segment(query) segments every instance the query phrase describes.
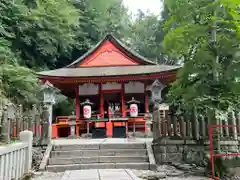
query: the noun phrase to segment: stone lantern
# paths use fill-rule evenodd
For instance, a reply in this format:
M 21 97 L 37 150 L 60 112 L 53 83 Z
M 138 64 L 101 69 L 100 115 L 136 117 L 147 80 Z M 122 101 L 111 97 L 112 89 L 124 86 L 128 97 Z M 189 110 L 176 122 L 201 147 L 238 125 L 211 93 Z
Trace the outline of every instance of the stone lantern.
M 52 107 L 55 103 L 55 95 L 57 91 L 58 93 L 58 90 L 48 81 L 46 81 L 43 85 L 41 89 L 41 90 L 43 93 L 43 99 L 44 97 L 43 102 L 46 107 L 47 107 L 49 115 L 48 120 L 48 135 L 49 141 L 52 137 L 52 117 L 53 119 L 52 114 Z
M 149 90 L 150 90 L 152 94 L 151 99 L 154 104 L 155 109 L 158 108 L 159 104 L 162 100 L 162 91 L 165 87 L 162 83 L 157 80 L 155 80 L 152 85 L 151 85 L 146 89 Z
M 43 98 L 44 96 L 43 103 L 46 104 L 53 104 L 51 105 L 55 104 L 55 94 L 56 90 L 52 84 L 48 81 L 46 81 L 43 85 L 41 89 L 43 93 Z
M 147 90 L 151 91 L 152 94 L 151 99 L 154 105 L 154 110 L 153 115 L 156 117 L 160 117 L 159 110 L 159 104 L 161 103 L 162 99 L 162 91 L 165 87 L 159 80 L 155 80 L 147 89 Z M 153 137 L 155 139 L 160 135 L 160 131 L 159 127 L 160 123 L 161 120 L 158 118 L 150 118 L 149 114 L 147 118 L 147 125 L 148 131 L 151 131 L 150 130 L 152 123 L 153 125 Z M 148 136 L 151 136 L 152 134 L 152 133 L 148 132 Z

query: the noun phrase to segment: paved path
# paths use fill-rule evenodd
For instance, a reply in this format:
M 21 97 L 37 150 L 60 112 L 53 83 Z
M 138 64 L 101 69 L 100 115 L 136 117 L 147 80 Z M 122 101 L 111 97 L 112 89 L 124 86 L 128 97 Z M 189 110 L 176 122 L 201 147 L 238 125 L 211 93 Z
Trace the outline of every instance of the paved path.
M 131 170 L 119 169 L 102 169 L 96 170 L 98 169 L 93 169 L 91 170 L 82 170 L 70 171 L 66 171 L 62 179 L 60 180 L 115 180 L 113 179 L 122 180 L 140 180 Z
M 63 173 L 58 173 L 44 172 L 42 175 L 33 177 L 32 180 L 115 180 L 113 179 L 122 180 L 141 180 L 141 179 L 137 177 L 137 176 L 132 170 L 126 169 L 91 169 L 89 170 L 80 170 L 70 171 L 66 171 Z
M 138 175 L 138 177 L 142 177 L 142 175 L 151 173 L 151 171 L 147 170 L 137 170 L 117 169 L 102 169 L 100 170 L 94 169 L 90 170 L 84 170 L 68 171 L 59 173 L 47 172 L 42 173 L 44 174 L 34 176 L 31 180 L 147 180 L 145 179 L 137 178 Z M 209 180 L 209 179 L 205 177 L 189 176 L 181 176 L 177 177 L 168 177 L 160 178 L 159 180 L 161 179 L 166 180 Z

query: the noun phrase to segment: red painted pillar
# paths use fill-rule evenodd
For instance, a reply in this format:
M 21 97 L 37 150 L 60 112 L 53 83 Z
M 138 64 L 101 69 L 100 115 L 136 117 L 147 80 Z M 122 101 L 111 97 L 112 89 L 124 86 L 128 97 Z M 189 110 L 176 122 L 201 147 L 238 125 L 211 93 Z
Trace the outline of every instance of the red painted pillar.
M 122 117 L 126 117 L 126 113 L 125 100 L 125 85 L 123 81 L 121 84 L 121 109 Z M 128 137 L 128 122 L 123 123 L 125 124 L 126 130 L 126 137 Z
M 122 82 L 121 85 L 121 111 L 122 117 L 126 117 L 126 113 L 125 102 L 125 97 L 124 99 L 125 93 L 124 88 L 125 90 L 124 82 Z
M 144 94 L 145 108 L 145 113 L 149 112 L 149 107 L 148 96 L 146 88 L 147 88 L 147 84 L 145 82 L 144 87 Z M 148 133 L 147 123 L 146 125 L 146 119 L 144 123 L 144 129 L 146 137 Z
M 145 108 L 145 112 L 149 112 L 149 107 L 148 96 L 146 88 L 147 88 L 147 84 L 145 82 L 144 90 L 144 94 Z
M 77 85 L 75 89 L 75 110 L 76 118 L 76 122 L 77 124 L 77 120 L 81 119 L 80 118 L 80 107 L 79 92 L 79 85 Z M 76 124 L 75 135 L 78 136 L 79 136 L 79 127 L 78 126 L 80 125 Z
M 100 101 L 99 105 L 100 115 L 103 116 L 104 116 L 104 94 L 102 92 L 102 85 L 100 82 L 99 87 L 99 91 Z
M 75 109 L 76 119 L 78 120 L 80 117 L 80 107 L 79 92 L 79 84 L 75 89 Z

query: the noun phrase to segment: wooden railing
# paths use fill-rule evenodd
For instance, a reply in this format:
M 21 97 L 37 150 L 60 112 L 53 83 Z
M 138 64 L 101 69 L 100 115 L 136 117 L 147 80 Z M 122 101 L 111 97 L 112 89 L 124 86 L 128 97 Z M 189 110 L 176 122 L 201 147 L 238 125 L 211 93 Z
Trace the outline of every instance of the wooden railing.
M 181 139 L 208 139 L 209 134 L 208 133 L 208 126 L 212 123 L 216 123 L 209 117 L 204 116 L 195 114 L 196 115 L 186 116 L 182 116 L 168 115 L 167 113 L 163 113 L 160 111 L 155 111 L 153 114 L 153 123 L 155 123 L 153 126 L 153 130 L 155 138 L 166 137 L 181 137 Z M 218 134 L 219 132 L 220 137 L 225 138 L 237 139 L 238 136 L 240 136 L 240 114 L 239 112 L 229 111 L 224 116 L 220 117 L 218 122 L 222 125 L 233 125 L 233 127 L 224 127 L 220 128 Z M 165 114 L 167 115 L 162 115 Z

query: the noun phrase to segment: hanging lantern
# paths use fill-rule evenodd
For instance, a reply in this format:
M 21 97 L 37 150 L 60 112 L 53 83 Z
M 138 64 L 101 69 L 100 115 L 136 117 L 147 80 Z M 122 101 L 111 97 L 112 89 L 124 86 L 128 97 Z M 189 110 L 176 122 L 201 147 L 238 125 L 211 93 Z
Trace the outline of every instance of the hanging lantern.
M 135 100 L 133 96 L 132 99 L 132 100 L 127 102 L 129 105 L 130 103 L 130 116 L 133 117 L 137 117 L 138 115 L 138 105 L 136 105 L 140 103 L 140 102 Z
M 84 105 L 83 110 L 83 112 L 84 118 L 89 119 L 91 118 L 91 106 L 89 105 Z
M 92 107 L 93 103 L 91 103 L 87 98 L 86 101 L 80 104 L 83 105 L 83 115 L 85 119 L 90 119 L 91 117 L 92 111 Z
M 130 116 L 133 117 L 137 117 L 138 115 L 138 108 L 137 104 L 131 104 L 130 107 Z

